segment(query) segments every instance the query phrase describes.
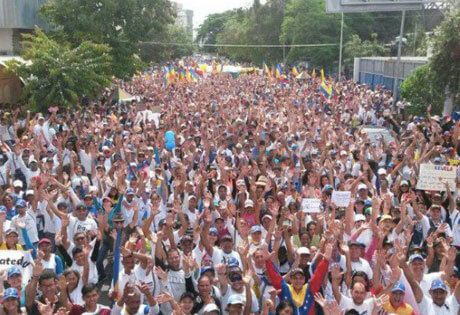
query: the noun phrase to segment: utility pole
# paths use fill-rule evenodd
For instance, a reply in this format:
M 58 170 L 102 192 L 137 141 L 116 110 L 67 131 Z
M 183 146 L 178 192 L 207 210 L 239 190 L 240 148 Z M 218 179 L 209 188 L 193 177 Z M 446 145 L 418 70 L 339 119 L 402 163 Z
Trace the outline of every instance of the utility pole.
M 342 11 L 341 16 L 341 27 L 340 40 L 340 44 L 339 61 L 338 76 L 337 80 L 340 81 L 341 79 L 342 61 L 343 42 L 343 36 L 344 18 L 344 14 Z
M 395 104 L 396 102 L 396 94 L 398 79 L 401 77 L 400 68 L 401 53 L 402 39 L 404 30 L 405 16 L 406 12 L 404 9 L 402 12 L 402 18 L 401 22 L 399 39 L 398 44 L 398 49 L 396 65 L 396 70 L 395 68 L 393 72 L 395 75 L 393 88 L 394 102 Z

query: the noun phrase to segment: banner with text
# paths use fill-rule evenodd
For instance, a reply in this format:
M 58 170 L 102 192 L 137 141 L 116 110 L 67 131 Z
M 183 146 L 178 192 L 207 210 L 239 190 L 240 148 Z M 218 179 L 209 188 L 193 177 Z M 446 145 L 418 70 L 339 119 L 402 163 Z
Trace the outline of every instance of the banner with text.
M 451 191 L 454 191 L 456 188 L 457 166 L 452 166 L 428 164 L 420 164 L 419 178 L 417 184 L 417 189 L 433 191 L 445 191 L 445 186 L 443 182 L 447 182 Z
M 0 250 L 0 270 L 7 270 L 11 267 L 16 266 L 21 270 L 22 274 L 22 282 L 27 284 L 30 278 L 31 278 L 33 266 L 33 261 L 31 253 L 29 251 L 9 250 Z

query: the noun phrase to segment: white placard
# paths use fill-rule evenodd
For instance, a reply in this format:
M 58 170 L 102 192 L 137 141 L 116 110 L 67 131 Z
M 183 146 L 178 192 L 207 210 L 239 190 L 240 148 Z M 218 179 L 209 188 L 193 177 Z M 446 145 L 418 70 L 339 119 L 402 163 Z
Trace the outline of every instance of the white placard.
M 307 213 L 319 213 L 320 211 L 320 207 L 321 201 L 320 199 L 312 198 L 303 198 L 302 201 L 301 206 L 303 211 Z
M 17 266 L 21 270 L 22 274 L 22 279 L 23 283 L 27 283 L 32 275 L 33 264 L 33 260 L 31 255 L 29 251 L 9 250 L 0 250 L 0 270 L 7 270 L 13 266 Z
M 351 191 L 333 191 L 332 194 L 331 201 L 338 207 L 348 207 L 350 203 L 351 197 Z
M 420 164 L 419 178 L 417 184 L 417 189 L 433 191 L 445 191 L 445 185 L 441 181 L 447 181 L 452 192 L 456 189 L 457 166 L 452 166 L 429 164 Z

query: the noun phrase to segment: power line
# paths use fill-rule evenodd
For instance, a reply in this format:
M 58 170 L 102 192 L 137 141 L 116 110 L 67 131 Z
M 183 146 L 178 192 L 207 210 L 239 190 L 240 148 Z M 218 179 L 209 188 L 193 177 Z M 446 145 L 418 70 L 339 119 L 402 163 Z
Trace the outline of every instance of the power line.
M 321 47 L 334 46 L 338 46 L 339 44 L 332 43 L 326 44 L 288 44 L 284 45 L 276 44 L 259 44 L 261 45 L 253 44 L 209 44 L 187 43 L 182 43 L 168 42 L 168 43 L 152 41 L 145 41 L 140 43 L 145 44 L 163 45 L 168 46 L 197 46 L 204 47 L 202 46 L 211 47 L 239 47 L 262 48 L 267 48 L 300 47 Z

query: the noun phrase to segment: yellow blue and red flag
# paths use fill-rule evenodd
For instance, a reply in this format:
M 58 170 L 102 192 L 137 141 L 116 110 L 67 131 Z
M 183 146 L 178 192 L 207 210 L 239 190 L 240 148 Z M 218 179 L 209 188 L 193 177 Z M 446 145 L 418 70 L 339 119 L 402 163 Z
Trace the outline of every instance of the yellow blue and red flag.
M 281 65 L 279 64 L 277 64 L 275 75 L 276 78 L 280 78 L 282 74 L 282 72 Z
M 296 78 L 299 74 L 299 72 L 296 66 L 293 66 L 292 71 L 292 73 Z
M 321 78 L 321 82 L 324 82 L 325 80 L 325 78 L 324 69 L 322 69 L 320 70 Z
M 332 95 L 333 95 L 333 91 L 332 87 L 325 82 L 323 81 L 321 84 L 320 90 L 324 95 L 326 98 L 331 99 Z

